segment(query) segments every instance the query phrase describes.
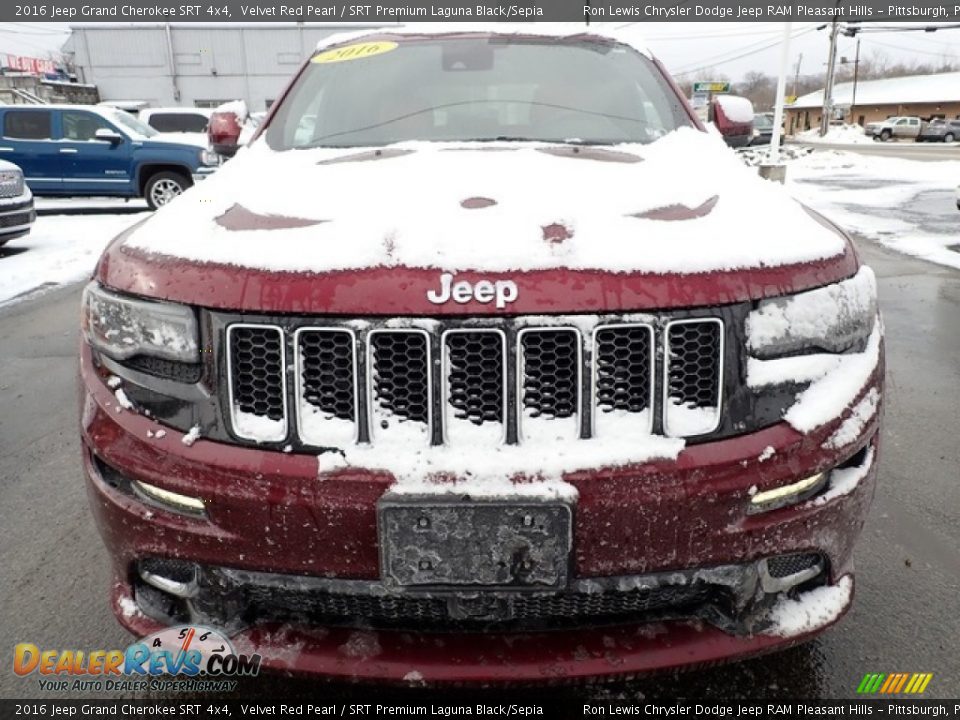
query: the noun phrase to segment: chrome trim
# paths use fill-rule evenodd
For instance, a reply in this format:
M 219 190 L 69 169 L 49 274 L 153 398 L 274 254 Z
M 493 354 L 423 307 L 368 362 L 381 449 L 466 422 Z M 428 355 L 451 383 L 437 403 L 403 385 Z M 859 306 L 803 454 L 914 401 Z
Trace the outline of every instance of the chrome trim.
M 597 419 L 598 415 L 597 400 L 597 337 L 598 333 L 605 330 L 625 328 L 644 328 L 648 330 L 649 338 L 649 384 L 648 405 L 649 425 L 647 429 L 648 434 L 652 433 L 655 410 L 654 406 L 656 379 L 655 359 L 656 355 L 656 336 L 653 326 L 648 323 L 611 323 L 613 324 L 597 325 L 593 328 L 591 335 L 591 405 L 590 428 L 591 437 L 597 437 Z
M 144 582 L 155 588 L 180 598 L 187 599 L 191 598 L 197 595 L 198 591 L 197 570 L 194 568 L 194 580 L 187 582 L 176 581 L 148 571 L 138 567 L 138 575 Z
M 583 338 L 578 328 L 571 326 L 563 326 L 547 325 L 541 326 L 531 325 L 518 330 L 516 338 L 516 387 L 515 410 L 517 429 L 517 443 L 521 443 L 523 439 L 522 429 L 524 404 L 523 399 L 523 380 L 525 376 L 524 369 L 523 344 L 522 340 L 525 334 L 533 332 L 556 331 L 568 331 L 574 333 L 577 339 L 577 378 L 576 389 L 577 407 L 575 431 L 572 439 L 576 440 L 580 439 L 582 424 L 582 384 Z
M 205 517 L 206 511 L 203 499 L 167 490 L 136 479 L 130 479 L 130 485 L 136 496 L 146 503 L 164 510 L 194 517 Z
M 440 336 L 441 368 L 442 399 L 443 411 L 441 418 L 441 435 L 444 445 L 449 444 L 448 430 L 449 388 L 449 354 L 447 350 L 446 339 L 450 334 L 492 333 L 500 336 L 501 341 L 502 401 L 501 444 L 506 443 L 509 411 L 508 384 L 508 353 L 506 332 L 498 328 L 479 327 L 477 328 L 453 328 L 444 330 Z
M 285 439 L 289 434 L 289 419 L 287 389 L 286 337 L 282 328 L 276 325 L 252 323 L 235 323 L 228 326 L 226 330 L 226 359 L 228 390 L 229 416 L 231 425 L 230 429 L 236 437 L 254 441 L 279 442 Z M 234 330 L 239 328 L 248 328 L 277 331 L 280 338 L 283 421 L 284 428 L 283 435 L 276 438 L 264 439 L 242 434 L 237 430 L 236 415 L 236 406 L 234 402 L 234 394 L 232 360 L 232 335 Z
M 697 437 L 709 434 L 717 430 L 721 423 L 723 402 L 723 390 L 725 366 L 724 362 L 725 344 L 725 326 L 722 319 L 715 317 L 699 317 L 668 321 L 664 327 L 663 334 L 663 342 L 664 354 L 663 359 L 662 394 L 662 425 L 664 435 L 670 437 Z M 704 323 L 714 323 L 719 326 L 720 332 L 717 401 L 715 422 L 711 427 L 695 435 L 673 435 L 669 428 L 669 372 L 671 351 L 670 350 L 670 330 L 674 325 L 695 324 Z
M 806 569 L 788 576 L 777 578 L 770 575 L 768 565 L 768 559 L 763 559 L 758 562 L 757 567 L 761 588 L 767 593 L 776 593 L 784 591 L 814 578 L 823 572 L 824 568 L 822 555 L 817 563 Z M 805 554 L 801 552 L 789 554 Z M 817 554 L 813 552 L 808 554 Z
M 65 154 L 75 154 L 79 151 L 75 148 L 60 148 L 58 153 Z
M 293 363 L 296 400 L 295 407 L 296 435 L 304 444 L 318 447 L 318 443 L 307 439 L 304 432 L 302 420 L 303 396 L 302 367 L 302 359 L 300 345 L 300 334 L 306 332 L 326 332 L 346 334 L 350 337 L 353 379 L 353 419 L 354 429 L 352 442 L 357 443 L 359 439 L 359 392 L 357 350 L 357 340 L 355 331 L 349 327 L 323 326 L 305 326 L 297 329 L 293 336 Z
M 426 340 L 427 390 L 427 419 L 426 423 L 427 445 L 432 445 L 433 429 L 433 379 L 431 333 L 421 328 L 376 328 L 369 331 L 366 336 L 367 423 L 368 427 L 368 433 L 371 443 L 375 440 L 376 432 L 374 420 L 377 410 L 375 395 L 375 369 L 372 337 L 381 334 L 387 334 L 410 333 L 422 335 Z

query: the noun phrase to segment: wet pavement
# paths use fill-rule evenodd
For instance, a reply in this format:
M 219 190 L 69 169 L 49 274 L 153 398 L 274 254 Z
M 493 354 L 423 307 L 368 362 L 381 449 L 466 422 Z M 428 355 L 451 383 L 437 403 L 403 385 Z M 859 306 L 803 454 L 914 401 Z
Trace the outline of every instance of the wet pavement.
M 853 609 L 837 627 L 806 645 L 752 661 L 610 685 L 571 688 L 477 691 L 447 690 L 429 695 L 431 701 L 535 702 L 543 700 L 569 699 L 572 715 L 582 699 L 728 698 L 783 699 L 851 697 L 866 672 L 934 672 L 926 697 L 948 698 L 960 695 L 960 665 L 955 646 L 960 633 L 960 409 L 960 273 L 861 242 L 861 257 L 877 270 L 887 333 L 888 384 L 879 483 L 875 503 L 857 550 L 858 592 Z M 75 397 L 76 350 L 79 286 L 73 286 L 0 310 L 0 528 L 0 659 L 0 698 L 66 697 L 40 691 L 35 678 L 19 679 L 9 670 L 14 643 L 27 641 L 51 648 L 111 649 L 125 647 L 132 640 L 115 622 L 106 605 L 109 576 L 107 556 L 91 520 L 80 474 Z M 241 682 L 237 698 L 374 702 L 381 699 L 425 700 L 418 692 L 344 686 L 294 678 L 265 676 Z

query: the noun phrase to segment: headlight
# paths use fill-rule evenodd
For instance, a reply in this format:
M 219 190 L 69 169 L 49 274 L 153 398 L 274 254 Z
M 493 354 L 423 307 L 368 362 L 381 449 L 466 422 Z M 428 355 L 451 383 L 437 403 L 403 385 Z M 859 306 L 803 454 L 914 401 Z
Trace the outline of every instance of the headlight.
M 23 194 L 24 188 L 23 173 L 18 169 L 0 170 L 0 197 L 14 197 Z
M 201 150 L 200 155 L 200 162 L 204 165 L 219 165 L 221 161 L 220 155 L 210 150 Z
M 862 348 L 873 329 L 877 313 L 876 284 L 873 270 L 863 266 L 853 278 L 821 288 L 790 296 L 762 301 L 757 309 L 749 314 L 747 321 L 747 346 L 752 356 L 761 359 L 766 359 L 809 352 L 823 352 L 840 353 Z
M 106 291 L 95 282 L 90 282 L 83 291 L 81 325 L 85 337 L 92 347 L 112 358 L 121 360 L 141 354 L 183 362 L 197 362 L 199 358 L 197 325 L 193 311 L 187 307 L 171 303 L 138 300 L 115 295 Z

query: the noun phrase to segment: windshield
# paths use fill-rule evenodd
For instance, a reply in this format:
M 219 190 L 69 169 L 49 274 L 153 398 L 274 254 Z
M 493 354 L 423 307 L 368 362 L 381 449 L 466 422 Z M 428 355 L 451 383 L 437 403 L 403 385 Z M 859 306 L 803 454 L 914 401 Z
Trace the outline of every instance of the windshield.
M 419 39 L 404 38 L 399 42 L 367 41 L 314 55 L 271 121 L 265 137 L 273 149 L 374 146 L 412 140 L 429 141 L 516 140 L 602 144 L 651 142 L 677 127 L 692 124 L 677 97 L 650 60 L 629 47 L 597 39 L 464 35 Z
M 759 114 L 754 116 L 754 124 L 755 128 L 763 130 L 766 129 L 772 129 L 773 125 L 773 119 L 767 115 Z
M 107 117 L 112 121 L 130 133 L 146 138 L 154 137 L 158 134 L 157 131 L 128 113 L 120 110 L 113 110 L 106 113 Z

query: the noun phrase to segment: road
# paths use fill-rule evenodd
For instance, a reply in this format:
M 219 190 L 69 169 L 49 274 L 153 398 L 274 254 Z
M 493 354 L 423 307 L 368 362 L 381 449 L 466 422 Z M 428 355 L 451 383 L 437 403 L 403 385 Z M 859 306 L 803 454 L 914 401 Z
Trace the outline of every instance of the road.
M 825 143 L 807 143 L 788 139 L 785 144 L 802 146 L 816 149 L 846 151 L 864 155 L 934 162 L 953 160 L 960 160 L 960 144 L 956 143 L 949 144 L 939 143 L 916 143 L 912 141 L 896 141 L 855 144 Z
M 858 586 L 855 608 L 837 628 L 807 645 L 773 656 L 714 669 L 591 688 L 482 692 L 444 691 L 430 700 L 531 701 L 562 696 L 575 708 L 579 699 L 684 697 L 693 699 L 850 697 L 865 672 L 934 672 L 927 697 L 956 697 L 960 688 L 960 663 L 954 646 L 960 634 L 960 493 L 957 425 L 960 397 L 960 272 L 900 256 L 872 244 L 861 243 L 861 256 L 877 270 L 887 331 L 888 371 L 884 441 L 877 499 L 857 550 Z M 115 622 L 107 609 L 108 560 L 89 514 L 80 474 L 75 395 L 75 354 L 79 288 L 76 284 L 0 310 L 0 525 L 3 529 L 0 558 L 0 652 L 6 655 L 0 675 L 0 697 L 64 697 L 40 692 L 35 679 L 19 679 L 9 671 L 13 644 L 28 641 L 47 648 L 109 649 L 126 647 L 131 639 Z M 241 683 L 237 697 L 319 700 L 318 684 L 311 681 L 280 677 L 262 677 Z M 322 685 L 323 700 L 350 698 L 363 703 L 387 695 L 384 690 Z M 411 701 L 415 691 L 393 691 L 392 697 Z

